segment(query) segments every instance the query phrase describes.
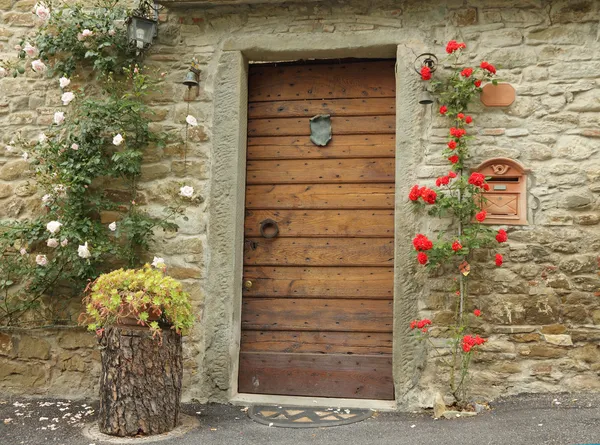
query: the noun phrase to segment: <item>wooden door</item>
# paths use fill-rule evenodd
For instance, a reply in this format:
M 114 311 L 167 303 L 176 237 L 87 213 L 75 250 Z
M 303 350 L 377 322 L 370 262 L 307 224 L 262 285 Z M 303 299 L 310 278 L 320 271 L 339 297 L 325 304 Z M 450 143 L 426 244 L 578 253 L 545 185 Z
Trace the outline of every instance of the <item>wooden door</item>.
M 288 65 L 254 65 L 250 67 L 244 267 L 244 281 L 253 284 L 243 291 L 242 326 L 239 378 L 239 393 L 379 399 L 392 400 L 394 396 L 392 373 L 393 265 L 394 252 L 395 86 L 394 61 Z M 311 143 L 309 119 L 318 114 L 331 114 L 333 137 L 327 146 L 319 147 Z M 279 232 L 275 238 L 263 238 L 260 232 L 261 222 L 271 219 L 277 223 Z

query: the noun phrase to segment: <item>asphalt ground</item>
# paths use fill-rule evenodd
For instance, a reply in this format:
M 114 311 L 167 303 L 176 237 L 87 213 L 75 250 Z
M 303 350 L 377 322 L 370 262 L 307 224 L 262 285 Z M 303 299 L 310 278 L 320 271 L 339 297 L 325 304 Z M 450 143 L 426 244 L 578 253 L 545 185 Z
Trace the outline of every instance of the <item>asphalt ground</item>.
M 198 445 L 222 445 L 249 444 L 275 445 L 327 444 L 361 445 L 382 444 L 407 445 L 444 444 L 477 445 L 526 445 L 559 444 L 563 445 L 600 444 L 600 393 L 581 394 L 564 393 L 560 394 L 524 395 L 497 400 L 489 405 L 493 408 L 474 417 L 434 420 L 430 413 L 375 413 L 373 417 L 362 422 L 338 427 L 302 429 L 276 428 L 256 423 L 248 418 L 243 407 L 212 404 L 184 404 L 182 411 L 197 420 L 197 426 L 180 437 L 170 437 L 153 443 L 157 444 Z M 99 445 L 111 443 L 97 437 L 87 438 L 84 433 L 94 425 L 97 403 L 92 401 L 18 398 L 0 395 L 0 445 Z M 125 443 L 141 442 L 134 438 Z

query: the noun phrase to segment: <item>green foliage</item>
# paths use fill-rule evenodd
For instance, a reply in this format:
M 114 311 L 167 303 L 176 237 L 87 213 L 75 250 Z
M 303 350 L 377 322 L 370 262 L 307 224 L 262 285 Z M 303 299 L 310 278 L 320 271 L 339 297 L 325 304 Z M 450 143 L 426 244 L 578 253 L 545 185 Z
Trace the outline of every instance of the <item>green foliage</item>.
M 34 43 L 38 50 L 40 59 L 52 63 L 54 72 L 68 76 L 73 74 L 82 61 L 93 69 L 96 74 L 106 76 L 112 73 L 121 73 L 122 69 L 134 64 L 135 52 L 129 45 L 124 23 L 131 11 L 123 6 L 121 0 L 96 0 L 87 3 L 76 2 L 58 6 L 52 1 L 49 6 L 51 11 L 49 19 L 43 22 L 37 33 Z M 85 29 L 93 33 L 89 36 L 82 35 Z M 25 58 L 25 53 L 21 52 L 20 57 Z
M 43 192 L 40 215 L 30 220 L 0 222 L 0 324 L 15 324 L 26 313 L 41 309 L 43 300 L 49 298 L 53 304 L 81 294 L 87 284 L 109 268 L 124 265 L 135 267 L 141 265 L 152 243 L 156 229 L 175 231 L 178 226 L 171 220 L 184 213 L 183 199 L 174 199 L 161 217 L 151 216 L 136 203 L 137 187 L 144 150 L 150 145 L 157 147 L 163 146 L 167 135 L 152 133 L 148 127 L 152 112 L 145 102 L 147 93 L 157 89 L 157 80 L 138 65 L 125 66 L 132 60 L 122 26 L 116 26 L 126 17 L 126 10 L 113 0 L 102 0 L 91 8 L 80 3 L 51 7 L 50 17 L 43 22 L 34 40 L 38 46 L 39 57 L 54 62 L 54 73 L 72 74 L 77 69 L 91 67 L 99 81 L 96 85 L 71 90 L 68 77 L 61 78 L 63 108 L 55 114 L 55 121 L 36 143 L 17 141 L 25 152 L 39 187 Z M 114 215 L 114 226 L 100 221 L 100 214 Z M 60 229 L 52 234 L 46 225 L 53 221 L 61 223 Z M 82 40 L 80 35 L 85 28 L 93 33 Z
M 192 312 L 189 294 L 183 291 L 181 284 L 173 278 L 164 275 L 162 271 L 152 268 L 147 264 L 141 269 L 117 270 L 102 275 L 91 285 L 91 289 L 86 299 L 86 309 L 88 329 L 95 331 L 102 329 L 106 326 L 118 323 L 127 318 L 134 318 L 141 326 L 148 326 L 154 336 L 161 333 L 161 322 L 170 324 L 176 332 L 185 335 L 192 326 L 195 318 Z

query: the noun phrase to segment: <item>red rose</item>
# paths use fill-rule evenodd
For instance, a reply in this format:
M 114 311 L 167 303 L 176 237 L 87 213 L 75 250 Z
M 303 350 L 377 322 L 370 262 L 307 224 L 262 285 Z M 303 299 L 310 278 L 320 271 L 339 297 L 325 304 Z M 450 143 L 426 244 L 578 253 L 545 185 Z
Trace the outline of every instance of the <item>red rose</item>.
M 496 266 L 500 267 L 503 263 L 503 256 L 500 254 L 496 254 L 495 258 L 495 262 Z
M 485 70 L 493 74 L 496 74 L 496 70 L 494 66 L 485 61 L 482 61 L 480 67 Z
M 481 211 L 475 215 L 475 218 L 478 220 L 476 221 L 482 222 L 486 219 L 487 213 L 485 210 L 483 210 Z
M 427 254 L 423 252 L 419 252 L 417 255 L 417 259 L 418 261 L 421 265 L 425 265 L 428 261 L 428 259 Z
M 454 241 L 452 245 L 452 250 L 455 252 L 457 252 L 462 249 L 462 245 L 457 241 Z
M 412 201 L 417 201 L 421 196 L 421 191 L 419 186 L 418 185 L 414 185 L 411 189 L 409 193 L 409 199 Z
M 456 138 L 460 138 L 466 134 L 466 130 L 460 128 L 453 127 L 451 128 L 450 129 L 450 135 Z
M 413 330 L 416 328 L 417 324 L 417 320 L 412 320 L 410 324 L 410 329 Z
M 460 74 L 462 74 L 460 75 L 467 78 L 470 77 L 473 72 L 473 69 L 471 68 L 466 68 L 462 70 Z
M 417 328 L 421 329 L 427 326 L 432 324 L 431 320 L 424 318 L 426 319 L 419 320 L 417 323 Z
M 477 88 L 479 88 L 481 85 L 482 81 L 480 80 L 476 80 L 474 83 Z
M 489 184 L 485 183 L 483 186 L 483 188 L 485 191 L 489 191 L 490 189 Z
M 475 339 L 469 335 L 465 335 L 462 340 L 462 348 L 464 352 L 468 353 L 475 345 Z
M 435 191 L 427 188 L 425 188 L 422 192 L 421 196 L 424 201 L 429 204 L 435 204 L 436 199 L 437 195 Z
M 479 309 L 475 309 L 473 312 L 476 317 L 480 317 L 481 315 L 481 311 Z
M 496 240 L 500 243 L 506 242 L 508 238 L 507 235 L 506 231 L 502 229 L 500 229 L 497 234 L 496 236 Z
M 452 171 L 451 170 L 448 174 L 449 178 L 453 178 L 452 179 L 457 177 L 456 173 Z
M 468 183 L 475 186 L 479 187 L 483 187 L 483 186 L 485 182 L 485 177 L 483 174 L 475 172 L 476 173 L 472 173 L 468 180 Z
M 472 123 L 473 120 L 471 116 L 467 115 L 465 119 L 465 122 L 468 124 Z
M 445 106 L 441 106 L 439 110 L 440 114 L 444 115 L 446 114 L 448 110 L 446 106 L 444 105 Z
M 424 66 L 421 70 L 421 74 L 422 80 L 426 81 L 431 79 L 431 70 L 428 66 Z
M 462 113 L 458 113 L 457 116 L 458 119 L 461 120 L 466 116 Z
M 426 235 L 421 234 L 417 234 L 415 238 L 413 240 L 413 245 L 417 251 L 425 251 L 429 250 L 433 248 L 433 244 L 431 240 L 428 239 Z
M 457 145 L 455 141 L 453 140 L 449 142 L 448 143 L 448 147 L 450 150 L 454 150 L 455 149 Z
M 474 341 L 476 345 L 480 345 L 484 344 L 487 340 L 482 338 L 477 335 L 476 336 L 473 340 Z
M 448 160 L 453 164 L 454 164 L 458 163 L 459 159 L 459 156 L 455 155 L 453 155 L 448 158 Z
M 446 53 L 451 54 L 457 50 L 466 48 L 466 47 L 465 43 L 461 42 L 457 42 L 456 40 L 450 40 L 447 45 L 446 48 Z

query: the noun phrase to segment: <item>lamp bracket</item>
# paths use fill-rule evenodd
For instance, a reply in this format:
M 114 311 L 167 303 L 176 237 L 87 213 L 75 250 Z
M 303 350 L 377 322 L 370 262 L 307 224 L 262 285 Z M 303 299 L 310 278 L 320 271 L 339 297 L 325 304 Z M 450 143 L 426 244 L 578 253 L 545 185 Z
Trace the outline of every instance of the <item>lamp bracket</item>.
M 417 73 L 420 74 L 423 67 L 428 67 L 432 73 L 436 71 L 438 63 L 438 58 L 434 54 L 430 53 L 423 53 L 416 57 L 414 64 L 414 68 Z

